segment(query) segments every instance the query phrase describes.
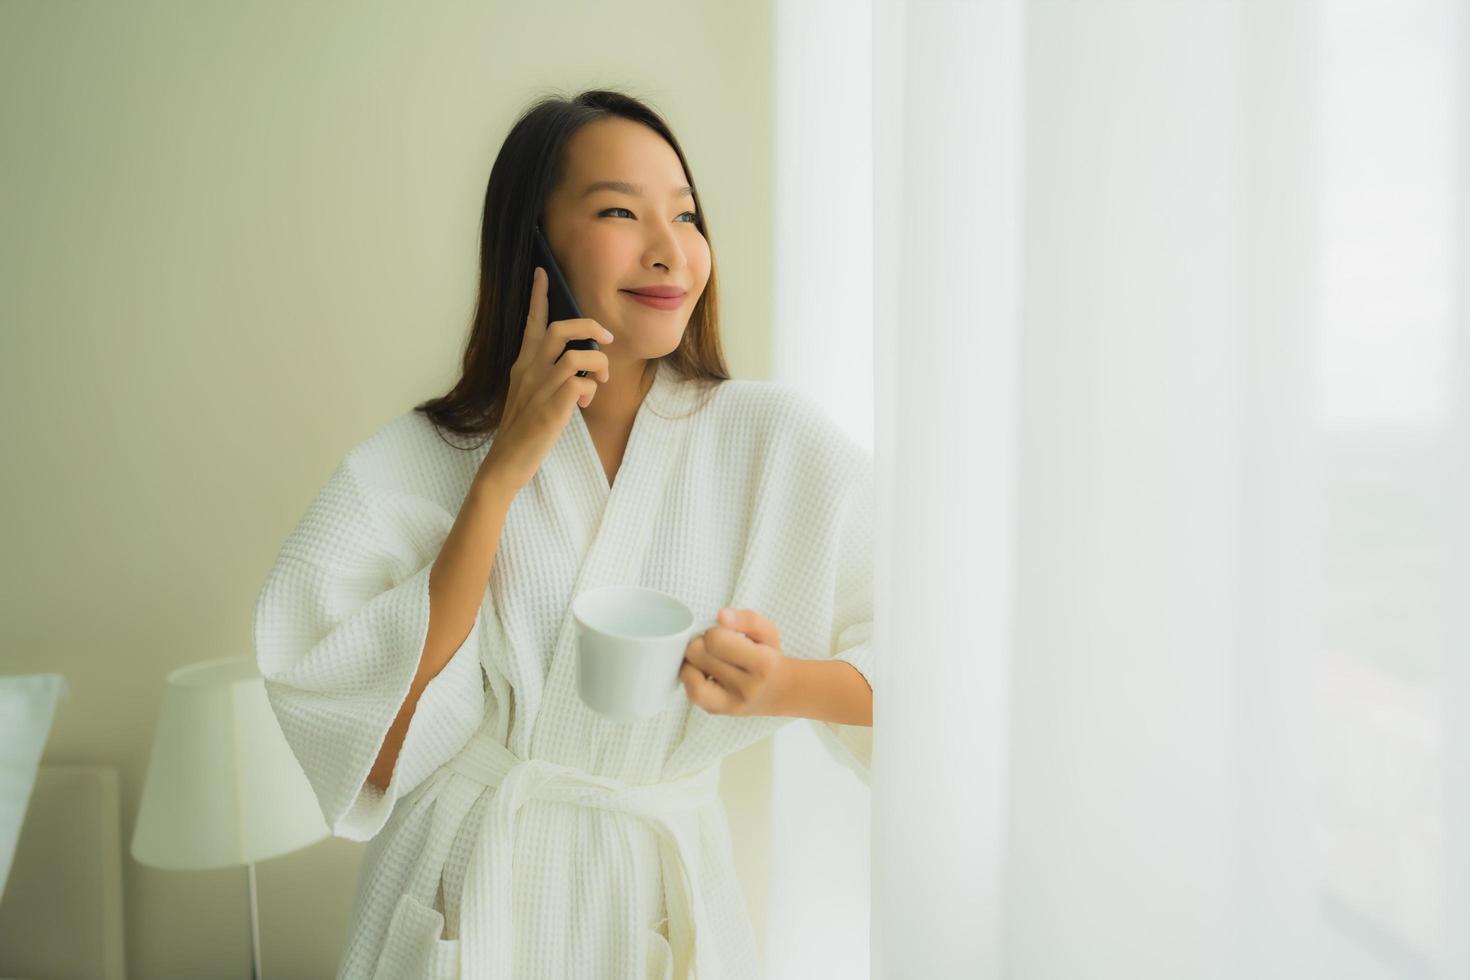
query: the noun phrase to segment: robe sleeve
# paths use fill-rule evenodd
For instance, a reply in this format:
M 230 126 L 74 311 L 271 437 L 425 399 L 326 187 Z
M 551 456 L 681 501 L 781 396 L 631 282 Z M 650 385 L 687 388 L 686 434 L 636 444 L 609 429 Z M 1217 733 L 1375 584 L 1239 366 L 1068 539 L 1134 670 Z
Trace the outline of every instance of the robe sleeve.
M 876 659 L 872 640 L 874 583 L 872 558 L 875 531 L 873 470 L 871 458 L 859 457 L 853 469 L 855 475 L 847 481 L 836 526 L 832 605 L 831 658 L 849 663 L 858 670 L 871 688 L 875 688 Z M 818 737 L 838 762 L 851 770 L 866 784 L 870 783 L 873 727 L 812 720 Z
M 418 701 L 386 792 L 366 780 L 416 673 L 428 631 L 430 570 L 455 517 L 426 498 L 367 489 L 354 472 L 349 453 L 286 540 L 258 596 L 254 617 L 254 645 L 268 697 L 287 741 L 308 778 L 332 834 L 363 842 L 383 829 L 396 803 L 462 748 L 480 726 L 485 713 L 484 677 L 478 652 L 484 609 L 447 665 L 427 685 Z

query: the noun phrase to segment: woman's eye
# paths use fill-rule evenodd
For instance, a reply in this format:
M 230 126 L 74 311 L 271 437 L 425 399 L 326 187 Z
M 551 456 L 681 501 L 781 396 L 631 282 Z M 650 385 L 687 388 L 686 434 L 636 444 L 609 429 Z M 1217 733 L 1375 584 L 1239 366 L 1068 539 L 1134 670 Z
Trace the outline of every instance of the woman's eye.
M 603 216 L 615 211 L 623 212 L 630 215 L 633 213 L 625 208 L 617 207 L 605 209 L 598 216 Z M 696 213 L 692 211 L 687 211 L 682 213 L 679 217 L 689 216 L 689 223 L 694 223 L 696 219 Z

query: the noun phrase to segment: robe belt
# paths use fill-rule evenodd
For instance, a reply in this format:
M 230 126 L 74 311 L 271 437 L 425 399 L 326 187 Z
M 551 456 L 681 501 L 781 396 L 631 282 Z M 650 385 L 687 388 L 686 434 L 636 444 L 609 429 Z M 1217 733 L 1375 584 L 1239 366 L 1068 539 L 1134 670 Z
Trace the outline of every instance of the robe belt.
M 670 781 L 638 785 L 588 773 L 580 769 L 537 759 L 522 760 L 482 729 L 445 767 L 484 785 L 491 792 L 476 836 L 460 897 L 461 975 L 467 980 L 509 980 L 512 976 L 512 836 L 516 812 L 531 799 L 557 801 L 634 815 L 647 820 L 658 833 L 675 978 L 684 978 L 693 964 L 695 978 L 714 976 L 706 943 L 696 943 L 698 930 L 707 921 L 700 883 L 700 841 L 696 822 L 677 818 L 718 802 L 719 764 Z

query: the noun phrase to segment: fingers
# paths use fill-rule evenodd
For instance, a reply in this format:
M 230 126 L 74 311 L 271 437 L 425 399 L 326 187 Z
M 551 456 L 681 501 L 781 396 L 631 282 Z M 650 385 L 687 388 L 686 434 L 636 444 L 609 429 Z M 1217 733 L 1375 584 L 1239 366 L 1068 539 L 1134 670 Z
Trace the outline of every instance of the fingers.
M 684 685 L 689 702 L 713 714 L 733 714 L 737 712 L 739 701 L 736 695 L 726 688 L 716 679 L 712 679 L 697 667 L 686 661 L 680 668 L 680 680 Z
M 756 642 L 777 648 L 780 646 L 780 635 L 778 627 L 772 622 L 753 610 L 745 609 L 722 609 L 718 619 L 721 625 L 745 634 Z
M 579 371 L 587 371 L 600 382 L 605 383 L 610 377 L 609 361 L 606 354 L 599 351 L 571 349 L 564 351 L 552 369 L 563 380 Z
M 524 374 L 529 374 L 542 397 L 549 397 L 571 376 L 579 371 L 586 371 L 605 383 L 609 378 L 608 363 L 605 355 L 598 353 L 598 342 L 611 343 L 614 336 L 592 318 L 579 318 L 549 323 L 548 276 L 544 266 L 533 266 L 532 290 L 516 368 Z M 555 384 L 544 386 L 539 379 L 558 379 Z M 597 355 L 590 362 L 585 353 Z M 579 394 L 576 399 L 580 401 L 586 397 Z
M 533 278 L 530 301 L 523 338 L 522 351 L 533 349 L 543 341 L 547 330 L 548 302 L 548 282 L 545 270 L 537 265 L 533 270 Z
M 717 654 L 711 647 L 710 638 L 702 635 L 691 640 L 686 650 L 685 659 L 705 674 L 710 675 L 728 689 L 744 693 L 751 680 L 751 674 L 746 665 L 755 667 L 755 658 L 750 657 L 751 650 L 741 649 L 741 644 L 750 645 L 750 641 L 737 637 L 721 644 Z
M 568 375 L 556 391 L 572 394 L 569 405 L 573 403 L 582 408 L 587 407 L 595 396 L 597 389 L 597 381 L 590 377 L 577 377 Z
M 599 350 L 599 343 L 611 343 L 613 335 L 594 320 L 587 317 L 553 322 L 544 337 L 541 357 L 552 363 L 559 363 L 565 354 L 577 350 Z

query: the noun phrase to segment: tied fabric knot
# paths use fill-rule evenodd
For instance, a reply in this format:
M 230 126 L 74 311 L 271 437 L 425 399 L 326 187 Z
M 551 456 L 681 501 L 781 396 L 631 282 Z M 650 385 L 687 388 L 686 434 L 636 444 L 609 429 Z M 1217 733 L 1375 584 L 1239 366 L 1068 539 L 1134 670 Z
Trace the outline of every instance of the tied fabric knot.
M 539 758 L 523 760 L 482 730 L 445 767 L 483 785 L 490 794 L 478 829 L 460 897 L 461 974 L 468 979 L 512 977 L 514 938 L 511 927 L 513 836 L 516 813 L 531 799 L 554 801 L 630 814 L 645 819 L 658 834 L 660 856 L 666 870 L 663 876 L 675 977 L 712 975 L 700 964 L 702 949 L 695 941 L 701 923 L 707 921 L 698 881 L 690 869 L 699 869 L 697 830 L 679 817 L 718 803 L 718 764 L 668 782 L 631 784 Z

